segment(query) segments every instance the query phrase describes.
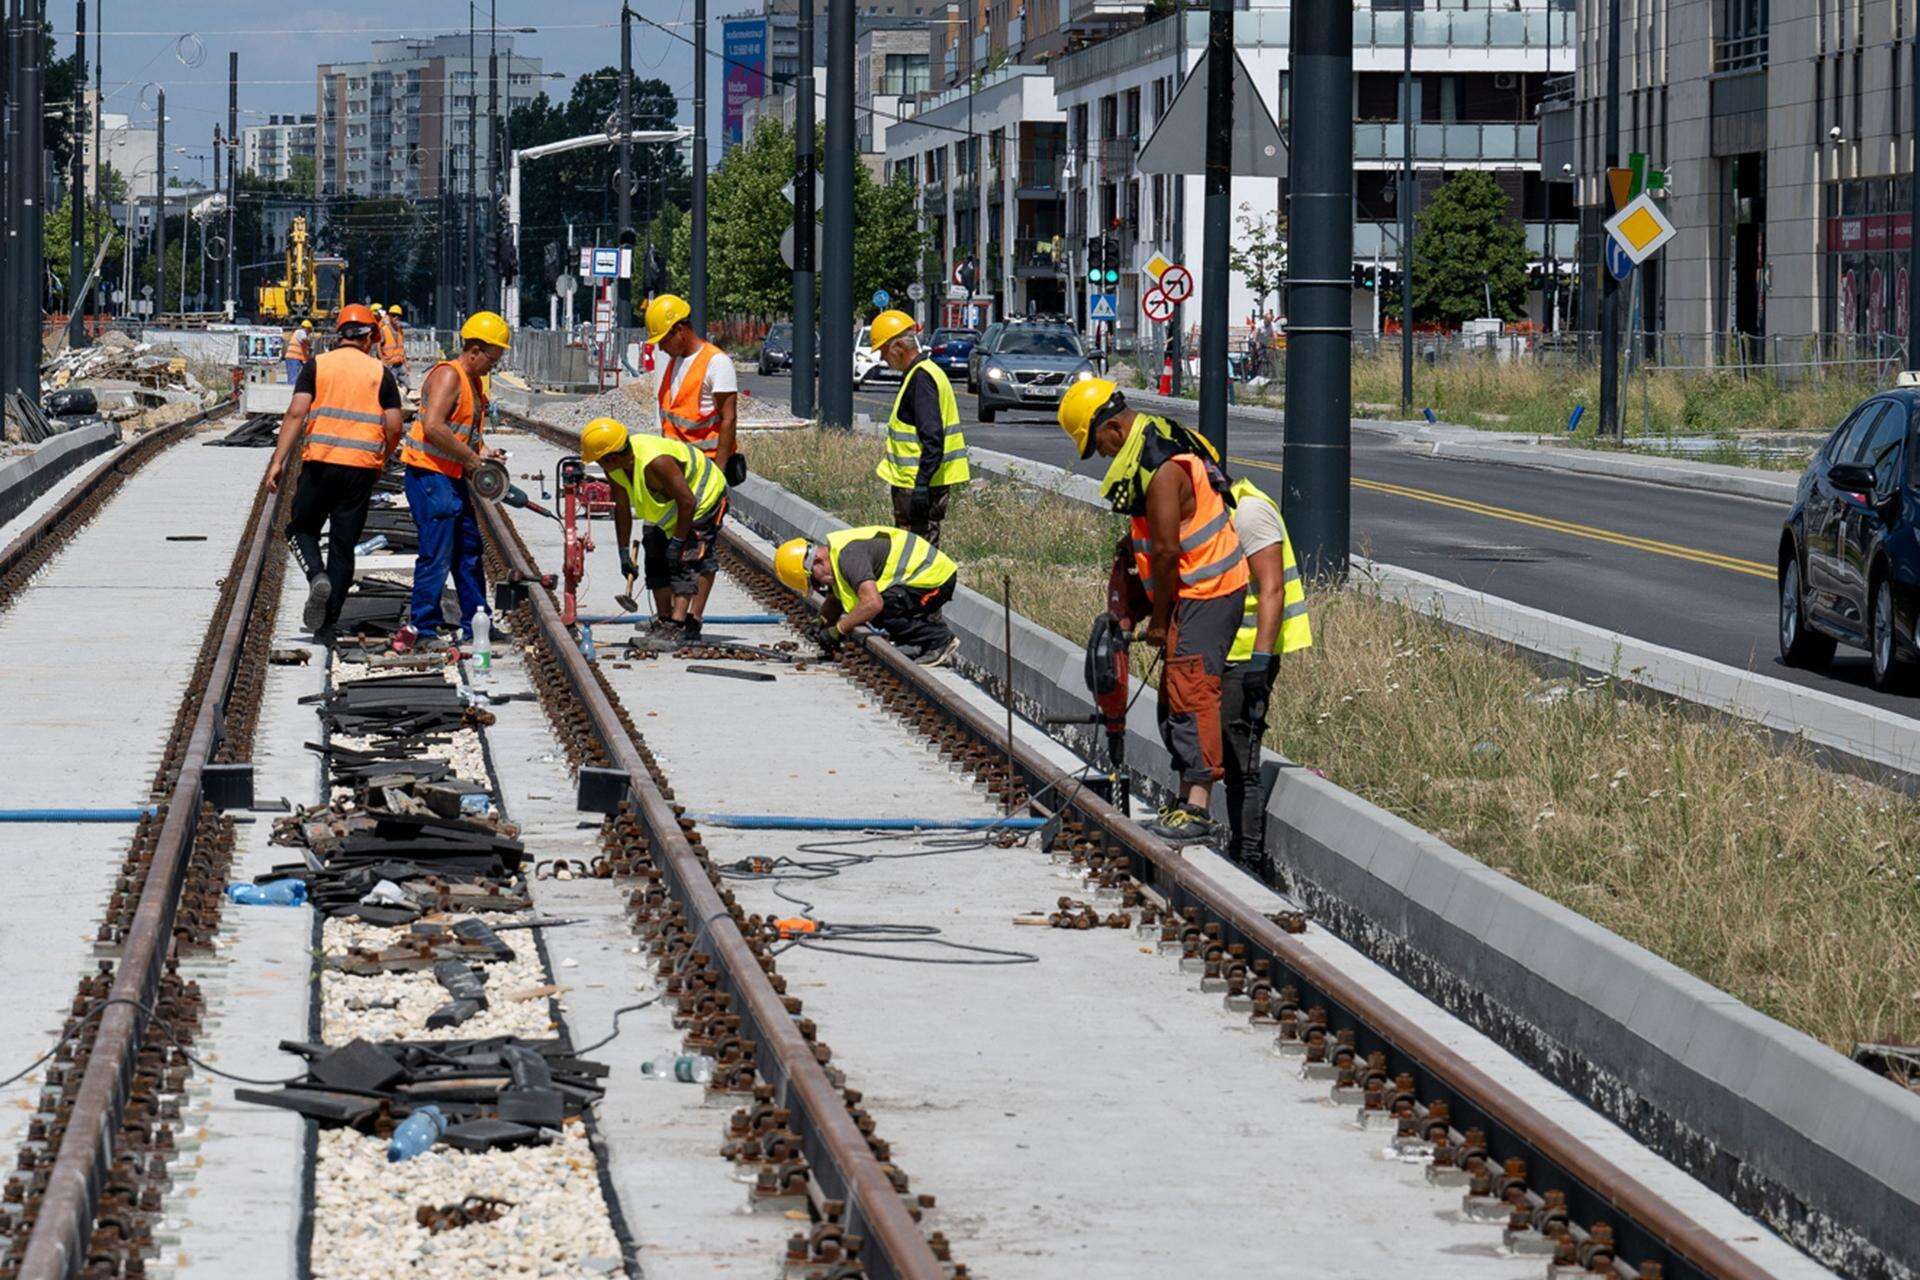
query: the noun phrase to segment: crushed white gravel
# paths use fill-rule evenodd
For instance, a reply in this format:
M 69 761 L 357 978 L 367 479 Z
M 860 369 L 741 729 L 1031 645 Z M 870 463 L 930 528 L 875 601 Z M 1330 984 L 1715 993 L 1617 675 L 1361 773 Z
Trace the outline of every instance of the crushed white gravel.
M 451 998 L 428 970 L 362 976 L 328 970 L 322 989 L 322 1040 L 331 1045 L 341 1045 L 360 1037 L 372 1042 L 408 1039 L 474 1039 L 502 1034 L 545 1039 L 557 1033 L 547 997 L 510 998 L 544 986 L 549 979 L 526 930 L 502 935 L 515 950 L 514 960 L 476 964 L 484 976 L 490 1006 L 457 1027 L 427 1028 L 427 1018 Z M 323 953 L 341 957 L 354 945 L 378 949 L 392 945 L 407 934 L 407 929 L 374 927 L 357 921 L 330 919 L 323 926 Z M 432 918 L 450 928 L 464 915 Z

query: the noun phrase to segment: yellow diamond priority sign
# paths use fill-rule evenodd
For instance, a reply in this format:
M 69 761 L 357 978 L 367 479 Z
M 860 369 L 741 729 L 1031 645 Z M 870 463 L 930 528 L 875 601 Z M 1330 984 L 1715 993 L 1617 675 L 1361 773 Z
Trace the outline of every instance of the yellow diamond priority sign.
M 1642 194 L 1631 201 L 1605 223 L 1605 228 L 1627 258 L 1636 265 L 1643 263 L 1676 234 L 1675 226 L 1648 194 Z

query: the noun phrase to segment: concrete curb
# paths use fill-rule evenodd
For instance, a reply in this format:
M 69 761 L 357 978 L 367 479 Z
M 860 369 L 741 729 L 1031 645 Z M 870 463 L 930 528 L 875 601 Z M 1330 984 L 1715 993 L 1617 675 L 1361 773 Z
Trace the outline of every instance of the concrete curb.
M 1320 777 L 1268 753 L 1279 774 L 1268 806 L 1267 848 L 1324 925 L 1719 1192 L 1825 1262 L 1857 1274 L 1909 1275 L 1920 1268 L 1920 1235 L 1910 1229 L 1920 1205 L 1920 1098 L 1864 1070 L 1819 1044 Z M 1028 717 L 1089 715 L 1094 707 L 1080 688 L 1082 657 L 1074 646 L 1017 615 L 1013 620 L 1013 682 L 1017 704 Z M 797 534 L 817 539 L 844 522 L 757 476 L 734 491 L 733 512 L 746 524 L 774 542 Z M 963 587 L 947 612 L 970 676 L 996 681 L 1003 669 L 1002 615 L 993 601 Z M 1146 781 L 1166 775 L 1169 763 L 1147 708 L 1136 703 L 1129 718 L 1129 762 Z M 1092 757 L 1091 727 L 1061 735 L 1083 757 Z
M 120 432 L 114 425 L 102 422 L 79 428 L 44 441 L 31 452 L 0 463 L 0 527 L 11 522 L 63 478 L 89 460 L 110 450 L 120 443 Z
M 1797 492 L 1798 475 L 1718 464 L 1586 450 L 1548 442 L 1541 436 L 1479 431 L 1470 428 L 1408 421 L 1353 419 L 1356 428 L 1383 432 L 1427 448 L 1432 456 L 1630 480 L 1722 496 L 1735 496 L 1791 505 Z M 1129 389 L 1128 401 L 1153 410 L 1185 414 L 1191 419 L 1197 407 L 1193 402 Z M 1263 406 L 1235 405 L 1230 411 L 1232 416 L 1278 427 L 1284 426 L 1284 412 Z

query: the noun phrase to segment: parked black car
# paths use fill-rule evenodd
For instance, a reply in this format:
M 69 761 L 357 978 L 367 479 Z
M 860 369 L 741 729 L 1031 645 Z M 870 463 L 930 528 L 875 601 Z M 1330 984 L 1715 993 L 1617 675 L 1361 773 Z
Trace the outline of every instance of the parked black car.
M 758 365 L 758 373 L 766 375 L 792 368 L 794 355 L 793 350 L 794 329 L 791 322 L 777 322 L 770 326 L 762 345 Z M 816 368 L 819 358 L 819 342 L 816 332 L 814 346 Z
M 1783 660 L 1794 667 L 1820 668 L 1832 660 L 1838 642 L 1869 651 L 1874 687 L 1887 691 L 1903 684 L 1920 652 L 1915 636 L 1916 611 L 1920 606 L 1920 440 L 1920 389 L 1900 388 L 1872 396 L 1854 410 L 1821 447 L 1803 475 L 1778 548 L 1779 646 Z

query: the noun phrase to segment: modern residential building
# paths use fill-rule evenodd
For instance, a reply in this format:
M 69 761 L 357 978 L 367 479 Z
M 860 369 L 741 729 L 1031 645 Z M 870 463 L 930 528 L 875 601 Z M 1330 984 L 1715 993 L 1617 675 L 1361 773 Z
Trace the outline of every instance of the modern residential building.
M 88 124 L 83 141 L 86 193 L 90 200 L 96 195 L 100 159 L 126 182 L 130 196 L 151 199 L 157 193 L 157 131 L 149 126 L 134 126 L 128 115 L 108 112 L 99 119 L 100 147 L 97 154 L 94 143 L 93 113 L 98 110 L 98 93 L 87 90 Z
M 917 99 L 929 89 L 928 35 L 925 19 L 909 16 L 863 14 L 856 18 L 855 77 L 855 115 L 858 153 L 876 181 L 885 179 L 885 154 L 889 127 L 915 112 Z M 792 128 L 797 114 L 797 99 L 792 81 L 798 70 L 767 77 L 762 97 L 745 102 L 742 113 L 743 137 L 749 137 L 760 119 L 776 118 Z M 818 59 L 814 68 L 816 123 L 824 119 L 826 82 L 824 22 L 817 24 Z
M 289 181 L 293 179 L 296 159 L 313 160 L 315 155 L 315 116 L 311 114 L 297 115 L 270 115 L 267 125 L 250 126 L 241 128 L 241 171 L 271 181 Z
M 434 199 L 441 193 L 443 173 L 457 192 L 467 190 L 470 164 L 479 190 L 486 190 L 492 131 L 486 127 L 490 81 L 503 118 L 535 97 L 544 76 L 541 59 L 514 54 L 511 38 L 499 37 L 495 64 L 484 34 L 474 44 L 471 59 L 467 35 L 374 40 L 370 61 L 321 65 L 316 72 L 316 184 L 320 194 Z M 471 112 L 478 137 L 469 133 Z
M 1626 28 L 1621 47 L 1620 152 L 1641 152 L 1670 179 L 1665 208 L 1679 233 L 1637 277 L 1645 281 L 1647 328 L 1661 331 L 1668 348 L 1711 363 L 1738 343 L 1747 358 L 1798 362 L 1820 347 L 1830 355 L 1891 353 L 1904 345 L 1911 285 L 1906 272 L 1912 220 L 1913 8 L 1890 0 L 1844 4 L 1815 0 L 1715 0 L 1682 6 L 1655 3 Z M 1604 179 L 1605 5 L 1580 4 L 1580 65 L 1572 106 L 1578 143 L 1569 161 L 1578 172 L 1583 276 L 1598 281 L 1603 220 L 1613 212 Z M 1583 325 L 1597 325 L 1597 287 L 1583 308 Z

